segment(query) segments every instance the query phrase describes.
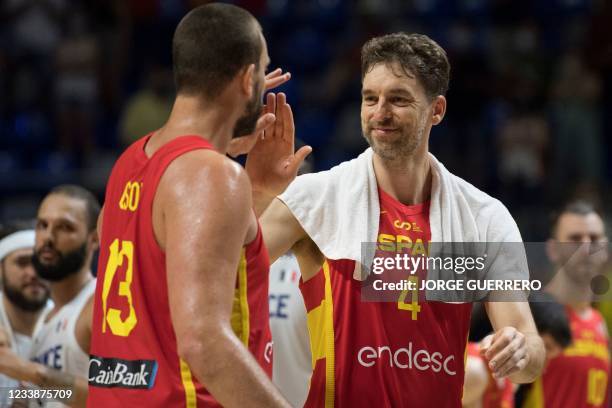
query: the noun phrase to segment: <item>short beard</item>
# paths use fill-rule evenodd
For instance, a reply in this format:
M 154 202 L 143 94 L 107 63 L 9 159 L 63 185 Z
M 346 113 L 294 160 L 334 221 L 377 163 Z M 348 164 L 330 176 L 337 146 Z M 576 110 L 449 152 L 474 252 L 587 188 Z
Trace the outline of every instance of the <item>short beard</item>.
M 263 106 L 261 91 L 261 87 L 259 84 L 255 84 L 253 88 L 253 97 L 247 104 L 244 114 L 238 119 L 234 127 L 233 138 L 249 135 L 254 132 L 257 122 L 262 112 Z
M 37 312 L 43 309 L 47 303 L 49 295 L 49 290 L 45 287 L 45 296 L 39 299 L 28 299 L 21 290 L 9 284 L 6 278 L 6 274 L 3 272 L 2 277 L 4 284 L 3 291 L 8 300 L 17 307 L 22 310 L 28 312 Z
M 377 144 L 371 134 L 373 127 L 369 125 L 362 126 L 362 134 L 376 155 L 377 154 L 384 162 L 395 163 L 400 162 L 414 155 L 414 154 L 422 144 L 424 139 L 426 124 L 424 119 L 422 123 L 418 123 L 413 135 L 402 133 L 400 138 L 391 144 Z
M 86 241 L 83 245 L 74 250 L 62 255 L 58 250 L 59 257 L 57 263 L 53 265 L 46 265 L 41 263 L 39 259 L 39 251 L 35 251 L 32 260 L 33 265 L 39 277 L 52 282 L 62 281 L 68 277 L 77 273 L 83 268 L 87 255 L 87 244 Z

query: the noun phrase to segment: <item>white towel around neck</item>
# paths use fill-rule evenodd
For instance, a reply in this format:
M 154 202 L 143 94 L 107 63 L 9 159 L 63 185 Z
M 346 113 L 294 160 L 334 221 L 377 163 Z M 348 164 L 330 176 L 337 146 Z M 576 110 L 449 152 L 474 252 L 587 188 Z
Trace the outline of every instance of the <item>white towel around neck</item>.
M 355 159 L 340 164 L 327 171 L 302 175 L 296 178 L 279 198 L 284 202 L 325 257 L 332 260 L 347 259 L 356 261 L 354 279 L 366 280 L 373 255 L 362 256 L 362 243 L 376 243 L 378 234 L 380 211 L 377 183 L 372 162 L 373 151 L 369 148 Z M 429 218 L 432 242 L 441 243 L 454 242 L 521 243 L 522 239 L 517 225 L 507 209 L 500 201 L 479 190 L 468 182 L 450 173 L 434 156 L 429 154 L 432 172 L 432 186 Z M 523 251 L 519 256 L 499 254 L 495 263 L 513 271 L 513 276 L 528 279 L 527 261 Z M 364 259 L 365 269 L 361 264 Z

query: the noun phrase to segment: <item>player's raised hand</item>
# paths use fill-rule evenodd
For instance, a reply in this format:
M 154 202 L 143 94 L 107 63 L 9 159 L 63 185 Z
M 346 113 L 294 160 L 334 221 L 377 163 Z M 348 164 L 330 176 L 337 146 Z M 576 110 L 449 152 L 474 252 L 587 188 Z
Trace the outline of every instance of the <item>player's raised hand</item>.
M 247 153 L 251 150 L 256 143 L 258 139 L 262 138 L 264 130 L 273 124 L 275 120 L 274 109 L 270 111 L 264 106 L 262 113 L 256 124 L 255 130 L 251 134 L 238 137 L 231 140 L 227 150 L 227 154 L 234 158 Z M 289 72 L 283 73 L 281 68 L 278 68 L 268 73 L 265 78 L 265 90 L 269 90 L 277 87 L 285 83 L 291 78 L 291 74 Z
M 525 335 L 513 327 L 504 327 L 496 332 L 485 337 L 480 344 L 480 352 L 487 360 L 492 373 L 495 378 L 501 378 L 506 377 L 525 368 L 529 361 L 529 356 L 526 343 Z
M 247 156 L 246 169 L 251 181 L 254 193 L 263 195 L 269 198 L 280 194 L 295 177 L 300 166 L 312 149 L 310 146 L 305 146 L 294 152 L 295 130 L 293 116 L 291 108 L 287 103 L 285 93 L 276 94 L 268 93 L 266 101 L 266 113 L 274 113 L 276 118 L 273 126 L 268 126 L 264 132 L 263 138 L 259 138 Z

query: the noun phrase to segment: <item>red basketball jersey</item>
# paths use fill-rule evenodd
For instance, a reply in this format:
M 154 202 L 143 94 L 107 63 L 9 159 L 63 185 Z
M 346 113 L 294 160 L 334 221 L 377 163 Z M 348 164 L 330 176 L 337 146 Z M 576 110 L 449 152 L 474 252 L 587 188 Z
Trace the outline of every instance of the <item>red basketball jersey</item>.
M 601 315 L 597 310 L 590 308 L 586 317 L 581 317 L 577 314 L 570 307 L 566 307 L 573 338 L 572 344 L 558 356 L 549 361 L 542 376 L 533 385 L 528 396 L 525 407 L 533 407 L 560 408 L 564 407 L 581 408 L 608 407 L 607 388 L 609 373 L 609 356 L 608 341 L 605 325 Z
M 470 320 L 471 304 L 449 304 L 438 302 L 421 302 L 409 292 L 402 291 L 394 302 L 379 302 L 363 301 L 361 295 L 362 282 L 353 279 L 355 263 L 349 260 L 327 260 L 317 275 L 300 285 L 308 313 L 308 321 L 314 370 L 305 407 L 460 407 L 464 374 L 464 359 Z M 381 209 L 378 242 L 380 248 L 393 243 L 411 247 L 412 255 L 425 250 L 430 239 L 429 204 L 409 206 L 403 205 L 379 189 Z
M 143 150 L 149 137 L 142 138 L 129 147 L 118 160 L 112 171 L 106 191 L 92 329 L 88 405 L 94 407 L 133 406 L 188 407 L 219 406 L 192 374 L 187 364 L 179 358 L 169 307 L 165 255 L 154 238 L 152 222 L 152 206 L 158 183 L 168 165 L 180 155 L 198 149 L 214 149 L 210 143 L 198 136 L 183 136 L 165 144 L 149 158 Z M 271 337 L 268 324 L 267 292 L 269 261 L 260 230 L 256 239 L 243 249 L 239 266 L 232 317 L 232 327 L 271 376 Z
M 496 379 L 493 377 L 486 361 L 480 354 L 480 350 L 477 343 L 468 343 L 468 356 L 475 358 L 482 359 L 487 367 L 488 377 L 488 383 L 481 400 L 481 408 L 514 408 L 514 395 L 513 384 L 508 378 Z

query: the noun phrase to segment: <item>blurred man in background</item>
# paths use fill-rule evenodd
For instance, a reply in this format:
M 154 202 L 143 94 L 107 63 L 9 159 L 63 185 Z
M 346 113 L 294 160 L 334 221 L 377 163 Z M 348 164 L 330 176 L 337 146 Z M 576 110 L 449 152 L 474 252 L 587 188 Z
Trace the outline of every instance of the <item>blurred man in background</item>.
M 32 336 L 34 329 L 42 314 L 49 298 L 49 285 L 37 276 L 32 263 L 35 240 L 35 230 L 18 223 L 14 223 L 0 228 L 0 269 L 2 280 L 2 294 L 0 294 L 0 347 L 7 347 L 23 360 L 29 359 L 32 342 Z M 0 406 L 10 405 L 8 390 L 20 388 L 18 380 L 0 374 Z
M 85 406 L 86 399 L 93 299 L 95 280 L 91 271 L 91 264 L 98 242 L 96 223 L 100 207 L 96 199 L 89 191 L 74 185 L 62 185 L 55 188 L 43 199 L 37 214 L 36 241 L 32 262 L 39 277 L 49 282 L 51 298 L 55 305 L 44 317 L 44 321 L 36 328 L 30 354 L 32 361 L 24 360 L 6 347 L 0 348 L 0 372 L 18 380 L 30 383 L 41 388 L 69 389 L 73 392 L 69 403 L 74 406 Z
M 602 218 L 591 203 L 584 201 L 574 201 L 562 208 L 553 221 L 550 238 L 547 244 L 548 257 L 554 265 L 556 274 L 545 290 L 551 294 L 561 303 L 565 305 L 572 332 L 573 343 L 559 355 L 551 360 L 542 376 L 533 385 L 526 401 L 527 407 L 607 407 L 607 390 L 609 378 L 610 365 L 608 332 L 601 314 L 590 305 L 593 297 L 592 281 L 599 274 L 608 257 L 607 246 L 608 240 Z

